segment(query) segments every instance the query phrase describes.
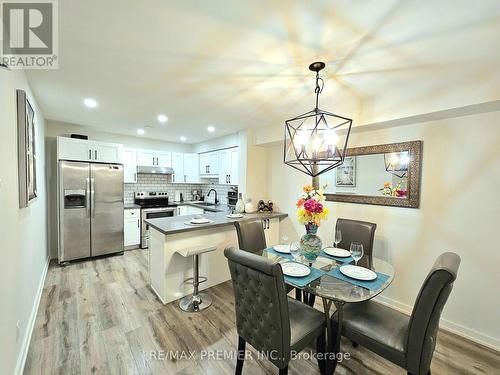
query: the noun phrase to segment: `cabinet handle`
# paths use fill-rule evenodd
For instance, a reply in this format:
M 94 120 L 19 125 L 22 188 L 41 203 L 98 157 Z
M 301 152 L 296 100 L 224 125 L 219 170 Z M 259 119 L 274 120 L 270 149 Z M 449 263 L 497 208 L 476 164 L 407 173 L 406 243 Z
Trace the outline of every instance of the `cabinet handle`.
M 265 220 L 262 220 L 263 227 L 264 231 L 266 229 L 266 225 Z
M 137 173 L 134 173 L 134 181 L 137 182 Z
M 92 158 L 92 150 L 89 149 L 89 160 L 93 159 Z
M 271 228 L 270 227 L 269 224 L 270 226 L 270 221 L 271 220 L 267 219 L 267 229 Z
M 139 229 L 140 226 L 140 222 L 138 218 L 137 222 L 137 226 Z
M 231 181 L 231 175 L 228 175 L 228 182 L 230 185 Z
M 97 160 L 97 150 L 95 150 L 95 160 Z

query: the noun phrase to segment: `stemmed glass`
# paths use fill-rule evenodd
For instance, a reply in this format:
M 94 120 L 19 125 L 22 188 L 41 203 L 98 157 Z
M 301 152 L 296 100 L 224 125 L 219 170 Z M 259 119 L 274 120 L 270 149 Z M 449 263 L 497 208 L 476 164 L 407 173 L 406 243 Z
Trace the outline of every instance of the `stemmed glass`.
M 295 262 L 299 262 L 299 260 L 301 256 L 300 250 L 300 246 L 299 242 L 295 242 L 295 241 L 290 243 L 290 252 Z
M 362 244 L 357 242 L 352 242 L 350 246 L 350 252 L 352 257 L 355 261 L 355 265 L 357 266 L 358 261 L 363 257 L 363 253 L 364 253 Z
M 334 246 L 336 249 L 338 245 L 342 240 L 342 236 L 341 231 L 340 229 L 336 229 L 334 232 Z
M 284 233 L 281 238 L 282 240 L 282 244 L 285 245 L 289 245 L 289 238 L 287 233 Z

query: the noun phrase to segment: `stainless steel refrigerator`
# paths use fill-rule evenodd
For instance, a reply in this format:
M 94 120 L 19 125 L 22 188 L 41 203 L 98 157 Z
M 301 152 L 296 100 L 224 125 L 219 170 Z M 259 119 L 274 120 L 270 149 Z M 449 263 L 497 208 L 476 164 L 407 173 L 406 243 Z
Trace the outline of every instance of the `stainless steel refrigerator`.
M 123 212 L 123 166 L 118 164 L 108 164 L 66 161 L 59 161 L 59 263 L 85 258 L 120 252 L 124 251 Z

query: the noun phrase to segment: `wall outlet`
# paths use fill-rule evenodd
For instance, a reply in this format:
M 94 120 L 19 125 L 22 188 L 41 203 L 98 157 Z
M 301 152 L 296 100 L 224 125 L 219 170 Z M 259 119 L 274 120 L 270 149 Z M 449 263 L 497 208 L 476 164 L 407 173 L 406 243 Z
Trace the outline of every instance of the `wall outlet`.
M 16 324 L 16 342 L 18 342 L 20 334 L 20 321 L 18 320 Z

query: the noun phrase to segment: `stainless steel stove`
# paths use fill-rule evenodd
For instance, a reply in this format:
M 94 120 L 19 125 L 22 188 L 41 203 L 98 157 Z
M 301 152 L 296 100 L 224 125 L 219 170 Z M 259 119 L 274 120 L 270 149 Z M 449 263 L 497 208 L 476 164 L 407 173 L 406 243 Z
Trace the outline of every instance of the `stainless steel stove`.
M 134 203 L 141 207 L 141 248 L 147 248 L 149 245 L 149 226 L 144 221 L 148 219 L 166 217 L 172 217 L 176 215 L 176 209 L 177 205 L 173 204 L 169 204 L 168 192 L 135 192 L 134 197 Z

